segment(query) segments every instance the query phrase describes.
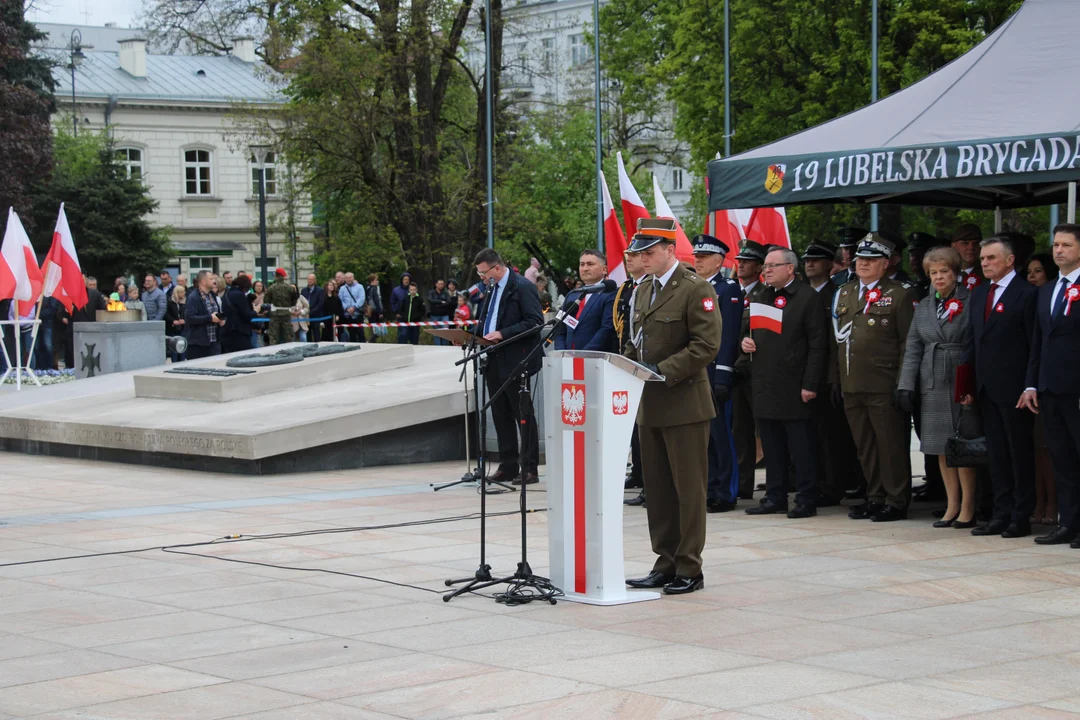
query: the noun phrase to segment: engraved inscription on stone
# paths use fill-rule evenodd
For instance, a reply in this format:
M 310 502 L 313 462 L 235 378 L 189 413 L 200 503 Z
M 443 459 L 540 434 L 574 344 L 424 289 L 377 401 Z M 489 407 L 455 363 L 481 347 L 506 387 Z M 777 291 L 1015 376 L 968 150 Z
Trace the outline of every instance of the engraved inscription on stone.
M 245 370 L 216 368 L 184 367 L 163 371 L 168 374 L 176 374 L 200 376 L 221 377 L 230 377 L 240 375 L 254 374 L 256 370 Z

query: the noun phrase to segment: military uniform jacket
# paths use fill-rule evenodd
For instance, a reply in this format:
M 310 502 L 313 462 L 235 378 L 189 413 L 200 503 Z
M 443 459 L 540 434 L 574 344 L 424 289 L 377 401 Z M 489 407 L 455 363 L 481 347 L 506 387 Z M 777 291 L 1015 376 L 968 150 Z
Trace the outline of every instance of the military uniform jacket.
M 860 281 L 856 280 L 841 287 L 833 298 L 833 330 L 836 343 L 837 370 L 842 391 L 846 393 L 890 393 L 897 387 L 908 333 L 918 300 L 914 290 L 888 278 L 883 278 L 874 287 L 881 290 L 881 297 L 867 307 L 866 301 L 859 303 Z
M 740 326 L 740 338 L 749 336 L 749 326 L 750 322 L 749 305 L 753 302 L 759 302 L 759 299 L 768 287 L 763 281 L 759 280 L 751 289 L 749 293 L 743 295 L 743 309 Z M 752 368 L 749 356 L 741 351 L 741 341 L 735 368 L 742 382 L 749 382 Z
M 821 392 L 826 371 L 829 340 L 821 299 L 813 289 L 798 279 L 779 291 L 768 285 L 755 302 L 782 308 L 782 332 L 778 334 L 769 330 L 757 329 L 752 336 L 758 348 L 753 357 L 752 397 L 755 418 L 776 419 L 806 419 L 811 417 L 811 405 L 802 401 L 801 390 L 805 389 L 817 393 Z
M 616 292 L 613 307 L 613 325 L 617 334 L 618 352 L 625 354 L 629 341 L 629 326 L 626 320 L 629 312 L 631 299 L 635 285 L 633 278 L 627 278 L 620 286 Z
M 710 281 L 717 296 L 718 307 L 722 322 L 722 335 L 720 347 L 714 362 L 707 367 L 711 384 L 731 386 L 733 381 L 736 361 L 740 353 L 741 333 L 741 323 L 744 312 L 744 295 L 740 286 L 737 282 L 718 274 Z
M 291 308 L 294 303 L 292 292 L 292 288 L 282 280 L 278 279 L 269 286 L 264 296 L 264 302 L 273 306 L 271 317 L 278 318 L 291 318 Z
M 706 367 L 715 360 L 721 342 L 722 322 L 714 288 L 686 265 L 679 264 L 662 290 L 655 278 L 647 277 L 638 286 L 628 322 L 632 339 L 625 353 L 630 359 L 658 366 L 659 372 L 665 376 L 665 382 L 646 382 L 644 388 L 637 422 L 644 427 L 667 427 L 711 420 L 715 415 L 715 407 Z M 658 290 L 653 301 L 654 283 Z

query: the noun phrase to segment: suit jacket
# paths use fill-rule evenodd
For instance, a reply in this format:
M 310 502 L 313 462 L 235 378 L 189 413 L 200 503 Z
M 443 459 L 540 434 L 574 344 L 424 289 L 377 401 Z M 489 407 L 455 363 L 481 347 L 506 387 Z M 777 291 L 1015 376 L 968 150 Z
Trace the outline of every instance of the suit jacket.
M 565 324 L 559 327 L 555 335 L 554 347 L 557 351 L 570 349 L 609 352 L 617 352 L 617 338 L 614 327 L 614 310 L 615 292 L 595 294 L 589 298 L 577 319 L 577 326 L 572 328 Z
M 844 285 L 856 279 L 853 269 L 849 268 L 841 271 L 831 276 L 831 281 L 839 287 Z
M 88 301 L 86 305 L 81 308 L 75 309 L 72 315 L 72 325 L 76 322 L 96 322 L 96 310 L 107 310 L 107 301 L 102 293 L 96 289 L 91 289 L 87 288 L 87 295 Z M 4 316 L 6 319 L 6 312 Z
M 309 308 L 309 318 L 317 318 L 325 316 L 325 302 L 326 298 L 324 289 L 320 287 L 316 286 L 312 288 L 306 287 L 301 290 L 301 295 L 308 300 Z
M 748 336 L 749 331 L 749 306 L 751 302 L 756 302 L 768 287 L 763 281 L 759 280 L 748 293 L 744 293 L 743 300 L 743 310 L 740 325 L 740 338 Z M 748 355 L 742 352 L 740 347 L 737 352 L 736 366 L 739 382 L 749 382 L 753 365 Z
M 977 392 L 985 392 L 995 403 L 1013 406 L 1024 390 L 1027 368 L 1030 359 L 1038 290 L 1018 274 L 1001 294 L 988 318 L 984 320 L 984 312 L 990 284 L 986 282 L 976 287 L 970 296 L 972 334 L 969 340 L 965 361 L 974 365 Z
M 827 347 L 828 354 L 824 382 L 826 386 L 838 384 L 839 380 L 837 373 L 836 358 L 837 347 L 833 333 L 832 318 L 833 320 L 832 309 L 834 297 L 839 290 L 839 286 L 828 280 L 818 292 L 824 314 L 828 342 Z M 807 283 L 812 291 L 814 289 Z
M 722 322 L 722 334 L 720 347 L 715 359 L 707 368 L 710 381 L 713 385 L 723 385 L 731 387 L 734 378 L 735 364 L 740 353 L 741 333 L 741 322 L 744 309 L 744 295 L 738 282 L 724 277 L 718 274 L 711 283 L 717 295 L 717 300 Z
M 715 405 L 706 367 L 714 361 L 720 346 L 722 331 L 721 313 L 716 309 L 716 295 L 711 284 L 702 279 L 687 265 L 681 264 L 653 300 L 653 286 L 658 282 L 650 276 L 642 280 L 634 296 L 634 306 L 631 311 L 632 339 L 625 355 L 633 360 L 657 366 L 666 381 L 645 383 L 637 421 L 643 427 L 668 427 L 712 420 L 715 415 Z
M 190 346 L 209 347 L 210 343 L 207 327 L 212 323 L 211 312 L 200 291 L 196 290 L 188 296 L 185 308 L 185 335 Z M 221 330 L 219 326 L 217 338 L 221 340 Z
M 504 288 L 497 293 L 498 312 L 495 329 L 501 332 L 504 339 L 495 350 L 489 353 L 489 370 L 502 378 L 508 377 L 541 340 L 540 332 L 510 343 L 504 341 L 543 323 L 543 314 L 536 286 L 511 269 L 507 269 L 510 275 Z M 542 364 L 542 353 L 536 352 L 526 369 L 530 375 L 538 372 Z M 474 331 L 477 335 L 483 336 L 487 313 L 491 310 L 485 310 L 485 317 L 480 317 Z
M 782 330 L 780 334 L 760 328 L 751 334 L 758 348 L 753 357 L 752 390 L 754 417 L 768 419 L 805 419 L 811 417 L 812 405 L 802 402 L 801 389 L 821 393 L 824 384 L 829 343 L 821 297 L 809 286 L 797 280 L 779 291 L 768 285 L 755 302 L 782 308 Z
M 1080 374 L 1076 370 L 1077 358 L 1080 358 L 1080 303 L 1075 303 L 1067 316 L 1062 316 L 1055 319 L 1051 317 L 1051 301 L 1055 293 L 1060 291 L 1060 280 L 1047 284 L 1038 289 L 1036 312 L 1036 324 L 1027 374 L 1027 387 L 1034 387 L 1040 392 L 1049 392 L 1066 395 L 1080 395 Z

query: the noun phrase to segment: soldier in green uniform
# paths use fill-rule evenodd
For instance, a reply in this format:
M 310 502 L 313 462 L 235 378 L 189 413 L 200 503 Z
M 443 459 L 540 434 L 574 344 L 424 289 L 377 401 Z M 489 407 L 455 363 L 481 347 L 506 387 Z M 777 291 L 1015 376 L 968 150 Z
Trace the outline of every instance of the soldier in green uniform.
M 291 308 L 294 303 L 292 288 L 286 283 L 287 273 L 283 268 L 277 268 L 275 272 L 275 281 L 267 290 L 264 297 L 265 303 L 272 305 L 268 332 L 269 344 L 274 345 L 293 341 L 293 330 L 291 320 Z
M 854 508 L 848 517 L 884 522 L 906 518 L 911 492 L 908 416 L 897 407 L 896 391 L 907 335 L 918 300 L 914 290 L 886 276 L 889 258 L 895 248 L 895 242 L 871 232 L 859 243 L 855 257 L 855 280 L 842 286 L 833 299 L 833 328 L 837 345 L 837 368 L 847 416 L 867 485 L 867 502 Z
M 735 366 L 735 375 L 731 393 L 732 413 L 732 429 L 739 472 L 739 498 L 752 500 L 755 487 L 755 467 L 757 459 L 757 436 L 752 404 L 751 379 L 752 364 L 749 356 L 740 351 Z M 749 335 L 749 307 L 751 302 L 755 302 L 768 287 L 759 279 L 767 252 L 764 246 L 754 241 L 744 239 L 736 256 L 738 281 L 744 294 L 743 311 L 740 333 L 740 338 Z
M 650 575 L 626 581 L 634 588 L 663 588 L 666 594 L 685 594 L 704 588 L 701 557 L 706 535 L 706 499 L 708 472 L 709 421 L 715 416 L 715 406 L 706 368 L 716 357 L 721 340 L 721 319 L 714 288 L 675 257 L 676 223 L 668 217 L 641 221 L 630 249 L 640 253 L 646 276 L 636 289 L 628 321 L 631 343 L 625 352 L 629 358 L 655 368 L 665 381 L 646 383 L 637 420 L 643 463 L 648 519 L 653 550 L 659 556 Z

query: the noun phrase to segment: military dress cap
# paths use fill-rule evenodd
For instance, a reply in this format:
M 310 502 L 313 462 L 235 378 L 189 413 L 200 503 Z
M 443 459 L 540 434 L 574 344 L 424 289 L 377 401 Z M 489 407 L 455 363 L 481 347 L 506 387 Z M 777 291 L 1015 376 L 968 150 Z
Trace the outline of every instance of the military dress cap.
M 834 260 L 837 250 L 836 246 L 819 240 L 815 240 L 808 245 L 802 256 L 802 260 Z
M 952 237 L 952 242 L 971 241 L 982 241 L 982 235 L 981 230 L 978 225 L 972 223 L 969 223 L 958 226 L 954 231 Z
M 837 234 L 840 240 L 838 247 L 856 247 L 863 238 L 869 233 L 868 229 L 856 227 L 842 227 L 838 229 Z
M 895 242 L 884 237 L 877 233 L 869 233 L 858 243 L 855 257 L 872 258 L 889 258 L 892 254 L 895 248 Z
M 275 270 L 275 276 L 285 278 L 287 277 L 287 271 L 280 267 Z
M 931 234 L 923 232 L 912 232 L 908 238 L 909 246 L 911 250 L 921 250 L 925 251 L 943 244 L 938 238 Z
M 641 252 L 661 242 L 675 244 L 677 223 L 673 218 L 661 218 L 652 219 L 644 218 L 638 219 L 637 230 L 628 249 L 633 252 Z
M 712 236 L 704 234 L 699 234 L 692 241 L 693 255 L 710 254 L 714 254 L 727 255 L 730 249 L 726 243 Z
M 736 257 L 737 260 L 746 260 L 751 261 L 764 262 L 767 254 L 766 248 L 761 244 L 755 241 L 749 240 L 743 240 L 740 245 L 740 249 Z
M 901 237 L 894 239 L 893 242 L 894 246 L 893 251 L 894 254 L 902 252 L 907 249 L 908 243 Z

